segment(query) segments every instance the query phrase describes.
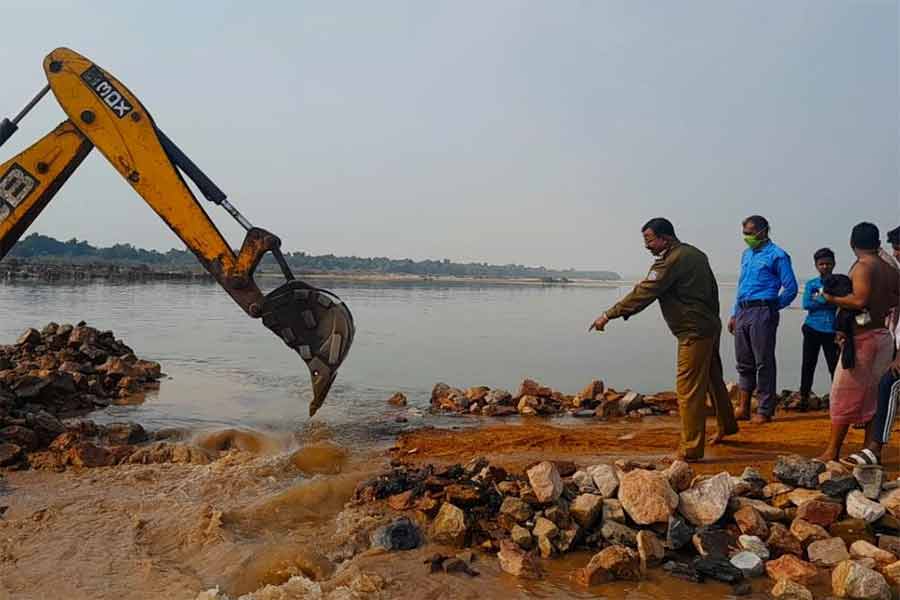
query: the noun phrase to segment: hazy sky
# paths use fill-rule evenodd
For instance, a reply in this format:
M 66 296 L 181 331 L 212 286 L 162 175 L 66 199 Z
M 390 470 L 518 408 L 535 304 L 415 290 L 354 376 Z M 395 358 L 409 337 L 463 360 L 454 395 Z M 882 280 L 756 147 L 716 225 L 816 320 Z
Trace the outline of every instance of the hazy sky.
M 776 240 L 792 253 L 800 274 L 811 271 L 811 251 L 828 244 L 838 251 L 839 268 L 847 266 L 849 228 L 861 219 L 874 220 L 883 229 L 900 223 L 898 152 L 898 5 L 890 0 L 525 1 L 293 2 L 60 2 L 5 0 L 0 111 L 10 117 L 45 83 L 40 63 L 47 52 L 62 44 L 76 49 L 116 75 L 138 95 L 164 131 L 215 180 L 253 223 L 279 234 L 285 249 L 311 252 L 482 261 L 643 272 L 651 260 L 642 247 L 638 229 L 649 216 L 669 216 L 683 239 L 706 249 L 716 270 L 735 273 L 742 245 L 738 221 L 751 212 L 769 216 Z M 182 245 L 95 151 L 30 229 L 58 237 L 168 249 Z M 24 122 L 19 133 L 0 150 L 4 161 L 65 118 L 50 98 Z M 243 235 L 219 209 L 203 201 L 236 247 Z

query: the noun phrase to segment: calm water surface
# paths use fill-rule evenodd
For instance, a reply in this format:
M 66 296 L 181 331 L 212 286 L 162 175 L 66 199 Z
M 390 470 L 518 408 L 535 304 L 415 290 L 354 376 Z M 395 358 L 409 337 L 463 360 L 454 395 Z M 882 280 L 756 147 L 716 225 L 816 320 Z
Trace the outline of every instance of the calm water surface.
M 631 320 L 613 322 L 605 334 L 587 334 L 587 325 L 630 287 L 595 287 L 408 283 L 351 283 L 319 282 L 340 295 L 351 308 L 358 327 L 354 345 L 326 403 L 311 424 L 306 415 L 310 393 L 308 373 L 300 358 L 257 321 L 249 318 L 214 284 L 179 283 L 113 284 L 81 284 L 17 283 L 0 285 L 0 343 L 12 343 L 25 327 L 85 320 L 94 327 L 111 329 L 141 356 L 160 362 L 170 378 L 140 406 L 110 407 L 107 418 L 136 420 L 154 427 L 239 425 L 294 430 L 312 426 L 376 436 L 396 428 L 385 407 L 385 399 L 396 390 L 406 393 L 412 407 L 427 409 L 431 387 L 439 380 L 456 386 L 485 385 L 514 390 L 521 378 L 530 377 L 571 394 L 595 377 L 614 387 L 650 392 L 673 388 L 675 344 L 655 305 Z M 778 343 L 779 389 L 799 387 L 802 311 L 794 308 L 783 311 Z M 733 344 L 726 333 L 721 349 L 728 379 L 735 379 Z M 819 392 L 827 391 L 828 373 L 821 364 L 815 384 Z M 722 306 L 731 307 L 734 289 L 722 287 Z

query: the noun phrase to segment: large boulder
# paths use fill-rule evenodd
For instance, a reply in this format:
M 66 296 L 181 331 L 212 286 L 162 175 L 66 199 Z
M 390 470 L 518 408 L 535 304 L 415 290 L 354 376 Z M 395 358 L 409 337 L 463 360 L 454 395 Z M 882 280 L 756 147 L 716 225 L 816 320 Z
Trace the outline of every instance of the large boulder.
M 840 538 L 830 538 L 823 540 L 815 541 L 808 546 L 807 553 L 810 562 L 818 566 L 831 568 L 842 562 L 850 558 L 845 542 Z
M 618 545 L 626 545 L 630 547 L 637 547 L 637 532 L 633 529 L 621 523 L 609 520 L 604 522 L 600 530 L 601 536 L 611 544 Z
M 811 543 L 816 541 L 825 540 L 833 537 L 827 530 L 819 525 L 815 525 L 797 517 L 791 524 L 790 531 L 801 543 L 805 547 Z
M 620 545 L 614 545 L 604 549 L 592 557 L 587 565 L 575 573 L 575 580 L 582 585 L 591 586 L 616 580 L 639 581 L 642 574 L 639 556 L 634 550 Z
M 850 545 L 849 549 L 850 555 L 853 559 L 859 559 L 870 558 L 882 565 L 891 564 L 899 559 L 893 553 L 878 547 L 864 540 L 859 540 Z
M 851 518 L 864 520 L 868 523 L 873 523 L 882 517 L 886 511 L 883 505 L 867 498 L 860 490 L 854 490 L 848 494 L 846 501 L 846 509 L 847 513 Z
M 765 566 L 763 560 L 756 554 L 746 551 L 742 551 L 731 557 L 730 561 L 733 566 L 741 570 L 744 576 L 748 578 L 759 576 L 765 573 Z
M 445 501 L 438 512 L 433 524 L 432 537 L 435 542 L 455 546 L 463 546 L 468 532 L 468 525 L 465 513 L 458 507 Z
M 667 523 L 669 519 L 674 513 L 679 501 L 678 495 L 674 492 L 665 476 L 658 472 L 636 469 L 623 475 L 620 481 L 618 498 L 627 514 L 639 525 L 648 525 L 656 523 Z
M 544 503 L 554 502 L 559 498 L 563 490 L 563 485 L 562 480 L 555 464 L 548 461 L 544 461 L 528 469 L 526 473 L 533 491 L 539 502 Z
M 772 523 L 770 526 L 770 534 L 766 542 L 767 545 L 774 556 L 789 555 L 803 556 L 803 548 L 801 542 L 783 525 L 779 523 Z
M 502 570 L 514 576 L 529 579 L 538 579 L 542 577 L 540 566 L 533 554 L 526 552 L 514 543 L 507 540 L 500 540 L 500 550 L 497 555 L 500 566 Z
M 882 465 L 859 465 L 853 468 L 853 476 L 856 480 L 865 496 L 870 499 L 874 500 L 878 498 L 881 493 L 885 475 Z
M 734 488 L 731 476 L 726 471 L 711 478 L 703 480 L 679 495 L 680 501 L 678 508 L 679 512 L 690 522 L 696 526 L 707 526 L 716 523 L 724 514 L 729 504 Z
M 838 598 L 848 598 L 862 600 L 891 600 L 892 594 L 890 587 L 883 576 L 877 572 L 851 560 L 846 560 L 838 565 L 832 572 L 832 591 Z
M 763 501 L 755 499 L 740 497 L 733 497 L 729 503 L 730 509 L 735 512 L 746 506 L 750 506 L 757 510 L 768 522 L 776 521 L 781 521 L 785 519 L 785 514 L 784 510 L 772 506 Z
M 603 506 L 603 497 L 593 494 L 581 494 L 574 499 L 569 508 L 569 512 L 572 518 L 578 524 L 586 529 L 591 529 L 602 516 Z
M 750 506 L 745 506 L 734 513 L 734 519 L 742 534 L 764 538 L 768 536 L 769 532 L 769 528 L 768 524 L 759 512 L 754 508 Z
M 619 486 L 619 479 L 615 469 L 612 465 L 604 464 L 599 464 L 587 468 L 586 471 L 591 477 L 598 494 L 605 498 L 615 498 L 615 493 Z
M 797 517 L 810 523 L 824 527 L 828 527 L 838 520 L 843 511 L 843 506 L 841 503 L 824 500 L 810 500 L 799 505 L 797 511 Z
M 667 527 L 666 538 L 666 547 L 673 550 L 679 550 L 691 542 L 694 534 L 694 528 L 679 516 L 672 516 L 669 520 Z
M 665 548 L 662 542 L 655 534 L 648 530 L 643 530 L 638 532 L 636 540 L 638 553 L 643 567 L 653 566 L 661 562 L 665 556 Z
M 772 597 L 776 600 L 813 600 L 813 596 L 812 592 L 800 584 L 786 579 L 777 582 L 771 591 Z
M 815 566 L 791 554 L 786 554 L 780 558 L 765 563 L 766 572 L 771 579 L 775 581 L 788 580 L 797 582 L 805 585 L 814 582 L 818 574 L 818 572 Z
M 675 460 L 664 472 L 672 488 L 677 492 L 682 492 L 688 489 L 693 481 L 694 477 L 694 472 L 691 466 L 686 462 L 679 460 Z
M 3 442 L 0 445 L 0 466 L 7 466 L 16 463 L 24 457 L 24 454 L 21 447 L 13 443 Z
M 518 497 L 508 496 L 503 499 L 500 509 L 501 514 L 507 515 L 517 522 L 520 523 L 527 521 L 533 516 L 533 510 L 529 504 Z
M 407 517 L 402 517 L 380 528 L 373 532 L 371 540 L 373 546 L 378 546 L 390 551 L 393 550 L 411 550 L 416 548 L 421 544 L 422 540 L 421 536 L 417 527 Z
M 766 545 L 760 538 L 755 536 L 741 535 L 738 539 L 738 544 L 739 548 L 757 555 L 764 561 L 768 561 L 770 559 L 771 553 Z
M 900 488 L 896 488 L 885 492 L 878 498 L 879 503 L 884 506 L 887 512 L 900 520 Z
M 772 473 L 777 479 L 786 484 L 797 487 L 804 487 L 810 489 L 817 489 L 819 483 L 818 478 L 819 474 L 826 470 L 825 464 L 819 461 L 806 458 L 797 455 L 779 456 Z

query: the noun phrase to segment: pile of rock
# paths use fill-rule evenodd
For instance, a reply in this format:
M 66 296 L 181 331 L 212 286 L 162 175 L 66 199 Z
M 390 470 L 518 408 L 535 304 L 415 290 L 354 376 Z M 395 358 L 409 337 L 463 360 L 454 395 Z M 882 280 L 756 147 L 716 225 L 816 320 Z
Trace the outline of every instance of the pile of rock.
M 22 453 L 19 467 L 61 471 L 68 467 L 100 467 L 127 464 L 153 464 L 168 463 L 191 464 L 208 464 L 217 458 L 218 454 L 179 440 L 182 432 L 175 430 L 160 430 L 156 432 L 147 432 L 140 424 L 129 422 L 112 423 L 104 425 L 81 419 L 69 419 L 61 422 L 62 432 L 53 438 L 45 450 Z
M 48 448 L 55 438 L 66 431 L 61 419 L 82 415 L 95 409 L 126 400 L 131 396 L 157 386 L 162 373 L 158 363 L 137 358 L 131 349 L 110 331 L 100 331 L 82 322 L 75 326 L 50 323 L 41 330 L 27 329 L 14 345 L 0 345 L 0 467 L 18 462 L 26 452 Z
M 528 416 L 553 416 L 567 414 L 577 417 L 597 417 L 605 419 L 613 417 L 629 417 L 636 418 L 657 414 L 667 414 L 677 409 L 677 399 L 673 391 L 646 396 L 633 391 L 620 392 L 606 387 L 602 381 L 594 380 L 576 395 L 568 395 L 529 379 L 524 379 L 515 394 L 502 389 L 492 389 L 486 386 L 475 386 L 465 390 L 451 387 L 444 383 L 437 383 L 432 390 L 431 406 L 434 411 L 497 417 L 517 415 Z
M 622 461 L 579 469 L 571 462 L 541 462 L 516 475 L 479 458 L 466 465 L 413 467 L 398 465 L 380 476 L 359 485 L 353 498 L 357 504 L 384 501 L 393 510 L 404 512 L 428 531 L 431 542 L 496 552 L 501 569 L 520 577 L 541 577 L 541 560 L 575 550 L 590 550 L 596 554 L 572 575 L 575 581 L 586 586 L 614 580 L 640 580 L 650 566 L 659 565 L 671 575 L 697 582 L 710 579 L 731 583 L 740 594 L 749 590 L 749 578 L 767 576 L 776 584 L 772 594 L 779 598 L 813 598 L 808 588 L 829 583 L 838 597 L 891 599 L 892 587 L 900 592 L 900 480 L 886 483 L 882 469 L 861 467 L 850 473 L 838 463 L 825 464 L 795 456 L 779 457 L 771 483 L 749 466 L 739 478 L 726 472 L 696 477 L 690 465 L 676 461 L 664 469 L 652 464 Z
M 676 392 L 667 391 L 646 395 L 631 390 L 621 391 L 606 387 L 602 381 L 594 380 L 575 395 L 565 394 L 530 379 L 524 379 L 515 394 L 503 389 L 478 386 L 463 389 L 451 387 L 445 383 L 437 383 L 433 388 L 430 402 L 432 410 L 436 412 L 496 417 L 520 416 L 556 416 L 567 415 L 578 417 L 607 419 L 621 417 L 640 419 L 646 416 L 672 414 L 677 415 L 678 406 Z M 786 390 L 780 395 L 780 405 L 787 410 L 795 410 L 800 406 L 799 393 Z M 828 408 L 828 396 L 820 397 L 813 395 L 808 400 L 808 410 L 823 410 Z M 730 383 L 727 388 L 734 404 L 739 399 L 736 384 Z M 397 398 L 400 394 L 396 394 L 387 401 L 393 405 L 398 405 Z

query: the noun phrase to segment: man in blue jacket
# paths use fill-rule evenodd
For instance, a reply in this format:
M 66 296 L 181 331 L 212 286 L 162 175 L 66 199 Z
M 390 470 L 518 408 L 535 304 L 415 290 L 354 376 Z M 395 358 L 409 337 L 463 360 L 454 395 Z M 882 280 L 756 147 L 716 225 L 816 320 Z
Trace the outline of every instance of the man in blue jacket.
M 740 420 L 750 420 L 751 400 L 754 391 L 758 391 L 758 411 L 752 418 L 752 423 L 761 424 L 771 421 L 775 411 L 776 395 L 776 338 L 780 310 L 790 305 L 798 294 L 798 286 L 789 255 L 769 239 L 769 223 L 763 216 L 753 215 L 742 222 L 744 240 L 748 247 L 742 255 L 741 269 L 736 298 L 728 328 L 735 337 L 735 350 L 740 392 L 740 405 L 735 417 Z

